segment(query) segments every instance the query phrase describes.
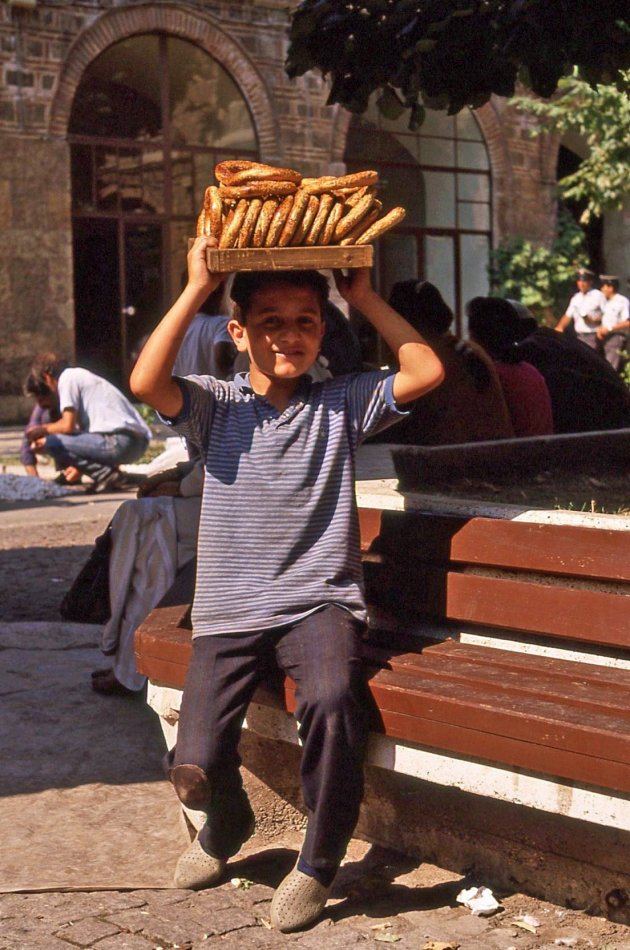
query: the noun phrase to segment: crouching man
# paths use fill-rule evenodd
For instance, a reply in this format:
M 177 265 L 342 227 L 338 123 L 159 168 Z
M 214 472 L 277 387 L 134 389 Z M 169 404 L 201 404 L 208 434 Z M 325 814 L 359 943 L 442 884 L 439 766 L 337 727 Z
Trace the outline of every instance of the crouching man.
M 86 369 L 69 366 L 68 361 L 53 353 L 44 353 L 35 358 L 31 373 L 34 379 L 45 384 L 56 396 L 61 415 L 58 420 L 28 428 L 26 434 L 34 451 L 51 455 L 60 470 L 74 469 L 91 480 L 87 492 L 99 492 L 115 490 L 125 482 L 118 465 L 136 462 L 144 453 L 151 437 L 151 431 L 134 407 L 119 390 L 106 380 Z

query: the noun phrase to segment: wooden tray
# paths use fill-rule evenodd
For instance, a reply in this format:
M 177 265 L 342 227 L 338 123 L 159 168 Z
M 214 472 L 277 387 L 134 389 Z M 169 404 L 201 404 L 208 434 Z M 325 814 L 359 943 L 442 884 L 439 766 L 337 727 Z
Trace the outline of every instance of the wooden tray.
M 352 268 L 373 266 L 373 247 L 369 245 L 351 245 L 347 246 L 320 246 L 308 247 L 221 249 L 207 248 L 207 267 L 213 272 L 258 271 L 277 270 Z

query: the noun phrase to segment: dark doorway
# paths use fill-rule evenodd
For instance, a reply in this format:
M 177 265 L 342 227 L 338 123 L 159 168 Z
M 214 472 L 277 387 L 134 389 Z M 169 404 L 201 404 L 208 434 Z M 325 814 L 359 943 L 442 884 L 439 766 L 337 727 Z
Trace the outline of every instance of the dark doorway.
M 259 158 L 254 124 L 244 97 L 229 73 L 204 50 L 180 38 L 157 33 L 132 36 L 109 47 L 88 66 L 76 93 L 68 129 L 71 155 L 75 285 L 75 338 L 77 361 L 125 389 L 138 347 L 180 291 L 181 274 L 185 271 L 188 238 L 195 235 L 196 219 L 203 205 L 205 188 L 214 181 L 214 164 L 227 158 Z

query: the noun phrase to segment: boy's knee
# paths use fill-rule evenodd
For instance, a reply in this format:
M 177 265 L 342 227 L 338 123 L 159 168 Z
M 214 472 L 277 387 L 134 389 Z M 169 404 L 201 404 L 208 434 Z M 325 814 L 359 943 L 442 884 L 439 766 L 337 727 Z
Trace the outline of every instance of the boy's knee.
M 191 764 L 174 766 L 170 771 L 169 776 L 179 799 L 184 805 L 194 810 L 207 810 L 211 800 L 211 786 L 208 776 L 199 766 Z

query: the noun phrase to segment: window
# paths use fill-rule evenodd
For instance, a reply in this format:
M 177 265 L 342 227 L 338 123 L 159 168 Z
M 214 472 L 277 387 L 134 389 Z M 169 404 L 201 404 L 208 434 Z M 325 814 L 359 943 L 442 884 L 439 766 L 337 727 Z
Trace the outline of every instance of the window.
M 427 279 L 436 284 L 457 315 L 460 330 L 464 304 L 474 294 L 487 293 L 487 269 L 491 236 L 491 178 L 487 150 L 475 116 L 469 109 L 451 117 L 442 112 L 428 111 L 423 126 L 416 132 L 409 131 L 407 113 L 395 121 L 384 119 L 373 102 L 364 115 L 354 117 L 349 130 L 344 158 L 350 171 L 373 168 L 379 171 L 379 185 L 385 211 L 398 204 L 406 208 L 407 216 L 400 226 L 377 241 L 377 279 L 381 293 L 387 295 L 395 281 L 412 278 Z

